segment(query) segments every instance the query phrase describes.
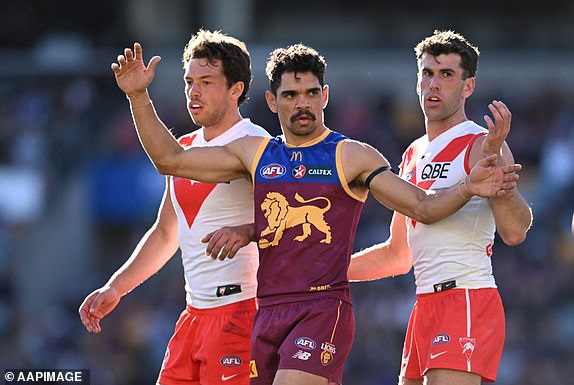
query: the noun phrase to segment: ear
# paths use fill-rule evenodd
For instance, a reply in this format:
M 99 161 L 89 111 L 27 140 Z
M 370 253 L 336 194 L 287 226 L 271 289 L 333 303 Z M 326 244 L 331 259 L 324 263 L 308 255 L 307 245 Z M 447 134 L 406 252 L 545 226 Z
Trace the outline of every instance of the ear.
M 328 85 L 324 85 L 322 93 L 323 93 L 323 109 L 326 108 L 327 105 L 329 100 L 329 87 Z
M 231 86 L 231 93 L 232 97 L 236 100 L 240 99 L 239 98 L 242 94 L 244 90 L 245 86 L 243 82 L 239 81 L 238 81 Z
M 466 79 L 465 78 L 465 83 L 463 92 L 463 96 L 465 99 L 471 96 L 474 91 L 475 87 L 475 79 L 474 77 L 470 77 Z
M 268 105 L 268 106 L 272 112 L 277 113 L 278 110 L 277 107 L 276 97 L 275 96 L 271 91 L 267 90 L 265 93 L 265 98 Z

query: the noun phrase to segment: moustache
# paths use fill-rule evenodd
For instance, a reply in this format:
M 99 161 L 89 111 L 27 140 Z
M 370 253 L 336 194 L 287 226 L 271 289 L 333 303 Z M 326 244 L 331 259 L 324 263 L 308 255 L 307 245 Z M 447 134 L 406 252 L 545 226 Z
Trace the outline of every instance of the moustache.
M 312 112 L 308 111 L 300 111 L 293 115 L 292 115 L 290 119 L 291 123 L 294 123 L 296 119 L 303 116 L 307 117 L 313 120 L 316 120 L 316 117 Z

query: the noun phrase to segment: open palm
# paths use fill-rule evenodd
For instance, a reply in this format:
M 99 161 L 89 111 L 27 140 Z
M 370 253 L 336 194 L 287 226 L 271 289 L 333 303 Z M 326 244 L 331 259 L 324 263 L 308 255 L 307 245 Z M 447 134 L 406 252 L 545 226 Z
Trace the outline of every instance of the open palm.
M 161 58 L 157 56 L 152 57 L 147 67 L 143 61 L 143 51 L 140 43 L 134 43 L 134 50 L 127 48 L 124 51 L 124 55 L 118 55 L 118 62 L 111 65 L 111 68 L 115 75 L 116 82 L 121 90 L 129 97 L 134 96 L 146 92 L 147 88 L 154 78 L 155 73 L 155 69 Z

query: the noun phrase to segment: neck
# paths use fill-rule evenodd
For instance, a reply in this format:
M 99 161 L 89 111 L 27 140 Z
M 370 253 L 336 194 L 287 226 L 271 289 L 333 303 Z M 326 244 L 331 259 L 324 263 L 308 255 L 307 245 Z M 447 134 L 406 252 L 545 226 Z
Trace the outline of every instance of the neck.
M 214 139 L 228 130 L 236 124 L 243 119 L 241 115 L 238 110 L 233 114 L 231 114 L 227 117 L 217 122 L 216 124 L 208 126 L 204 126 L 202 127 L 204 135 L 204 139 L 207 141 Z
M 427 135 L 430 141 L 432 140 L 453 127 L 469 119 L 464 115 L 457 117 L 452 116 L 446 119 L 442 120 L 431 120 L 425 119 L 425 123 Z
M 282 129 L 285 139 L 285 141 L 288 145 L 298 147 L 307 145 L 323 135 L 328 128 L 324 126 L 318 127 L 310 133 L 305 135 L 296 135 L 292 133 L 288 130 Z

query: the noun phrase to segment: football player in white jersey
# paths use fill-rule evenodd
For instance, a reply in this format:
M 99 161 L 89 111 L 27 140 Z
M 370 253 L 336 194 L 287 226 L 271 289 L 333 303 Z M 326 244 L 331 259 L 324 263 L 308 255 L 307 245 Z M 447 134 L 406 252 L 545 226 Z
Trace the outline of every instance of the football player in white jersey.
M 122 297 L 161 269 L 180 247 L 183 261 L 187 307 L 182 312 L 167 348 L 158 379 L 158 384 L 205 384 L 247 385 L 249 380 L 250 338 L 253 318 L 256 308 L 256 273 L 258 265 L 258 251 L 255 243 L 248 244 L 237 238 L 235 243 L 229 241 L 224 250 L 237 256 L 233 259 L 215 260 L 206 255 L 205 244 L 200 241 L 202 237 L 223 227 L 253 223 L 253 192 L 251 183 L 243 178 L 228 183 L 212 184 L 167 176 L 165 191 L 156 221 L 143 237 L 128 260 L 111 277 L 105 285 L 88 295 L 79 308 L 80 318 L 89 332 L 101 332 L 101 320 L 114 309 Z M 250 57 L 244 43 L 223 33 L 201 30 L 191 37 L 183 53 L 185 91 L 188 111 L 194 123 L 202 128 L 178 139 L 183 147 L 223 145 L 243 136 L 270 136 L 265 130 L 240 115 L 239 106 L 245 99 L 252 79 Z M 118 85 L 128 96 L 132 91 L 132 73 L 115 74 Z M 130 104 L 132 111 L 142 106 Z M 154 57 L 154 67 L 160 61 Z M 250 231 L 252 226 L 245 226 L 246 231 Z
M 495 231 L 507 245 L 516 245 L 523 242 L 532 223 L 531 209 L 518 191 L 514 190 L 503 197 L 483 198 L 475 196 L 457 212 L 436 223 L 425 225 L 397 212 L 393 215 L 389 240 L 354 254 L 349 271 L 349 279 L 357 281 L 375 279 L 407 273 L 414 266 L 417 300 L 412 311 L 404 344 L 399 385 L 479 385 L 481 381 L 490 382 L 495 381 L 505 337 L 505 318 L 502 304 L 493 275 L 491 261 Z M 399 173 L 403 178 L 425 189 L 443 189 L 461 182 L 479 159 L 488 154 L 498 154 L 498 164 L 514 164 L 514 158 L 505 140 L 510 129 L 511 113 L 502 101 L 494 101 L 488 105 L 492 117 L 484 116 L 488 130 L 469 120 L 465 112 L 465 103 L 474 91 L 479 51 L 461 35 L 452 31 L 437 31 L 424 39 L 415 47 L 418 69 L 417 92 L 425 120 L 426 134 L 413 142 L 403 155 Z

